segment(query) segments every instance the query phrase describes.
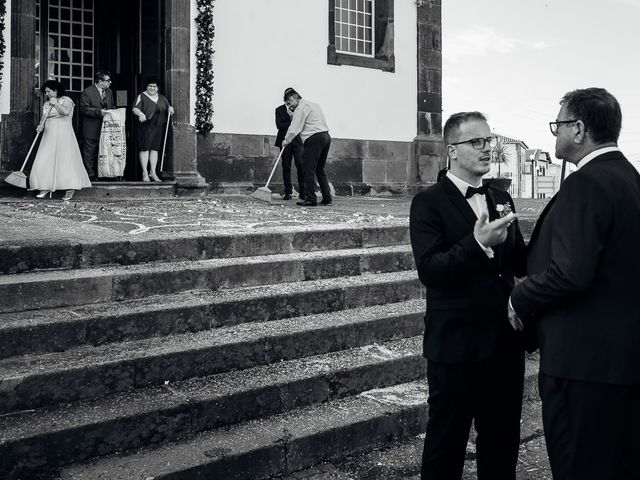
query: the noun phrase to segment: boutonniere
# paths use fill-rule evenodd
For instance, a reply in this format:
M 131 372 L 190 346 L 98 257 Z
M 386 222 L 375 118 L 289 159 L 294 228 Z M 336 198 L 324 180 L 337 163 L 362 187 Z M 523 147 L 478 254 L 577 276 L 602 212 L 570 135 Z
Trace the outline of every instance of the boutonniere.
M 496 211 L 498 214 L 500 218 L 501 218 L 513 212 L 509 203 L 504 203 L 506 204 L 497 204 L 496 207 Z

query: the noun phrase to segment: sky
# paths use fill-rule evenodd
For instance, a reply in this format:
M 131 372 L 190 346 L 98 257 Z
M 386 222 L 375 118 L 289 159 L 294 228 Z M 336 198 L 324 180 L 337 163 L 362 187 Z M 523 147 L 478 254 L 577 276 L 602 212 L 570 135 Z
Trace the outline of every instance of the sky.
M 550 152 L 553 159 L 555 139 L 549 132 L 548 122 L 556 119 L 560 107 L 559 101 L 566 92 L 579 88 L 604 87 L 618 99 L 622 112 L 622 130 L 618 144 L 629 160 L 640 170 L 640 0 L 485 0 L 442 0 L 443 106 L 443 119 L 458 111 L 479 110 L 487 115 L 490 126 L 496 133 L 523 140 L 529 148 L 540 148 Z

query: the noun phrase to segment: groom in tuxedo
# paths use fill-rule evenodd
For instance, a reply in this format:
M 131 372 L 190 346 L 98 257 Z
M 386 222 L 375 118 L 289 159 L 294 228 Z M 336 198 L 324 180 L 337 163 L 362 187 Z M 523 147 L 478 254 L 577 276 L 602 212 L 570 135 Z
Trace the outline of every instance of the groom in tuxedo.
M 556 121 L 550 123 L 551 133 L 556 137 L 555 156 L 577 165 L 577 171 L 569 176 L 541 214 L 531 238 L 528 255 L 528 278 L 512 291 L 511 304 L 517 315 L 511 315 L 515 327 L 532 325 L 536 328 L 540 346 L 539 392 L 542 400 L 543 426 L 554 480 L 640 480 L 637 463 L 640 456 L 640 309 L 638 303 L 640 287 L 640 176 L 616 145 L 621 128 L 621 111 L 617 100 L 603 88 L 588 88 L 567 93 L 563 98 Z
M 526 254 L 525 245 L 516 219 L 513 201 L 507 192 L 482 185 L 482 178 L 490 169 L 491 149 L 495 144 L 485 117 L 479 111 L 453 114 L 444 125 L 444 136 L 450 167 L 439 182 L 413 197 L 410 215 L 411 241 L 419 278 L 427 288 L 427 301 L 423 353 L 428 361 L 427 369 L 429 414 L 422 463 L 422 480 L 452 480 L 461 479 L 470 429 L 473 421 L 477 435 L 477 471 L 479 480 L 514 480 L 519 447 L 524 368 L 523 338 L 509 326 L 507 303 L 516 277 L 525 275 Z
M 82 131 L 83 135 L 82 146 L 82 156 L 87 173 L 92 181 L 97 179 L 97 167 L 99 144 L 103 118 L 107 110 L 115 107 L 113 96 L 112 92 L 110 88 L 111 82 L 110 73 L 107 71 L 97 71 L 95 77 L 95 83 L 82 91 L 80 98 L 80 112 L 82 116 Z

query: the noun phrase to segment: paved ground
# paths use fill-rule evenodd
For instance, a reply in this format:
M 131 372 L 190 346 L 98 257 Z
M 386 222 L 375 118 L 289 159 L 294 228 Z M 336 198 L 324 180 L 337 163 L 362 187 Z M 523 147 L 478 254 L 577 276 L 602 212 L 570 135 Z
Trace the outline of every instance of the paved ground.
M 73 241 L 108 241 L 141 236 L 147 238 L 161 238 L 176 235 L 186 236 L 207 233 L 241 232 L 308 227 L 320 227 L 331 225 L 375 225 L 406 224 L 408 220 L 410 198 L 363 197 L 337 197 L 331 207 L 304 208 L 296 206 L 294 201 L 275 200 L 273 204 L 253 200 L 245 196 L 209 196 L 199 199 L 179 199 L 127 200 L 106 202 L 45 200 L 27 199 L 23 200 L 5 199 L 0 201 L 0 242 L 36 242 L 62 240 Z M 547 200 L 517 199 L 516 206 L 521 218 L 532 220 L 537 217 Z

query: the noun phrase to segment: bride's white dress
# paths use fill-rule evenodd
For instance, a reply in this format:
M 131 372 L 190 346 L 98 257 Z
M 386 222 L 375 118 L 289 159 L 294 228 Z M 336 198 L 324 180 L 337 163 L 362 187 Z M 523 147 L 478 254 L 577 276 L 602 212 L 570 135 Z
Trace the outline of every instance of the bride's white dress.
M 50 113 L 51 107 L 48 102 L 44 105 L 42 114 L 47 118 L 41 141 L 29 177 L 29 189 L 54 191 L 59 190 L 77 190 L 93 186 L 92 185 L 84 166 L 72 124 L 73 111 L 75 104 L 69 97 L 60 97 L 60 103 L 63 108 L 71 112 L 67 115 L 62 115 L 54 108 Z

